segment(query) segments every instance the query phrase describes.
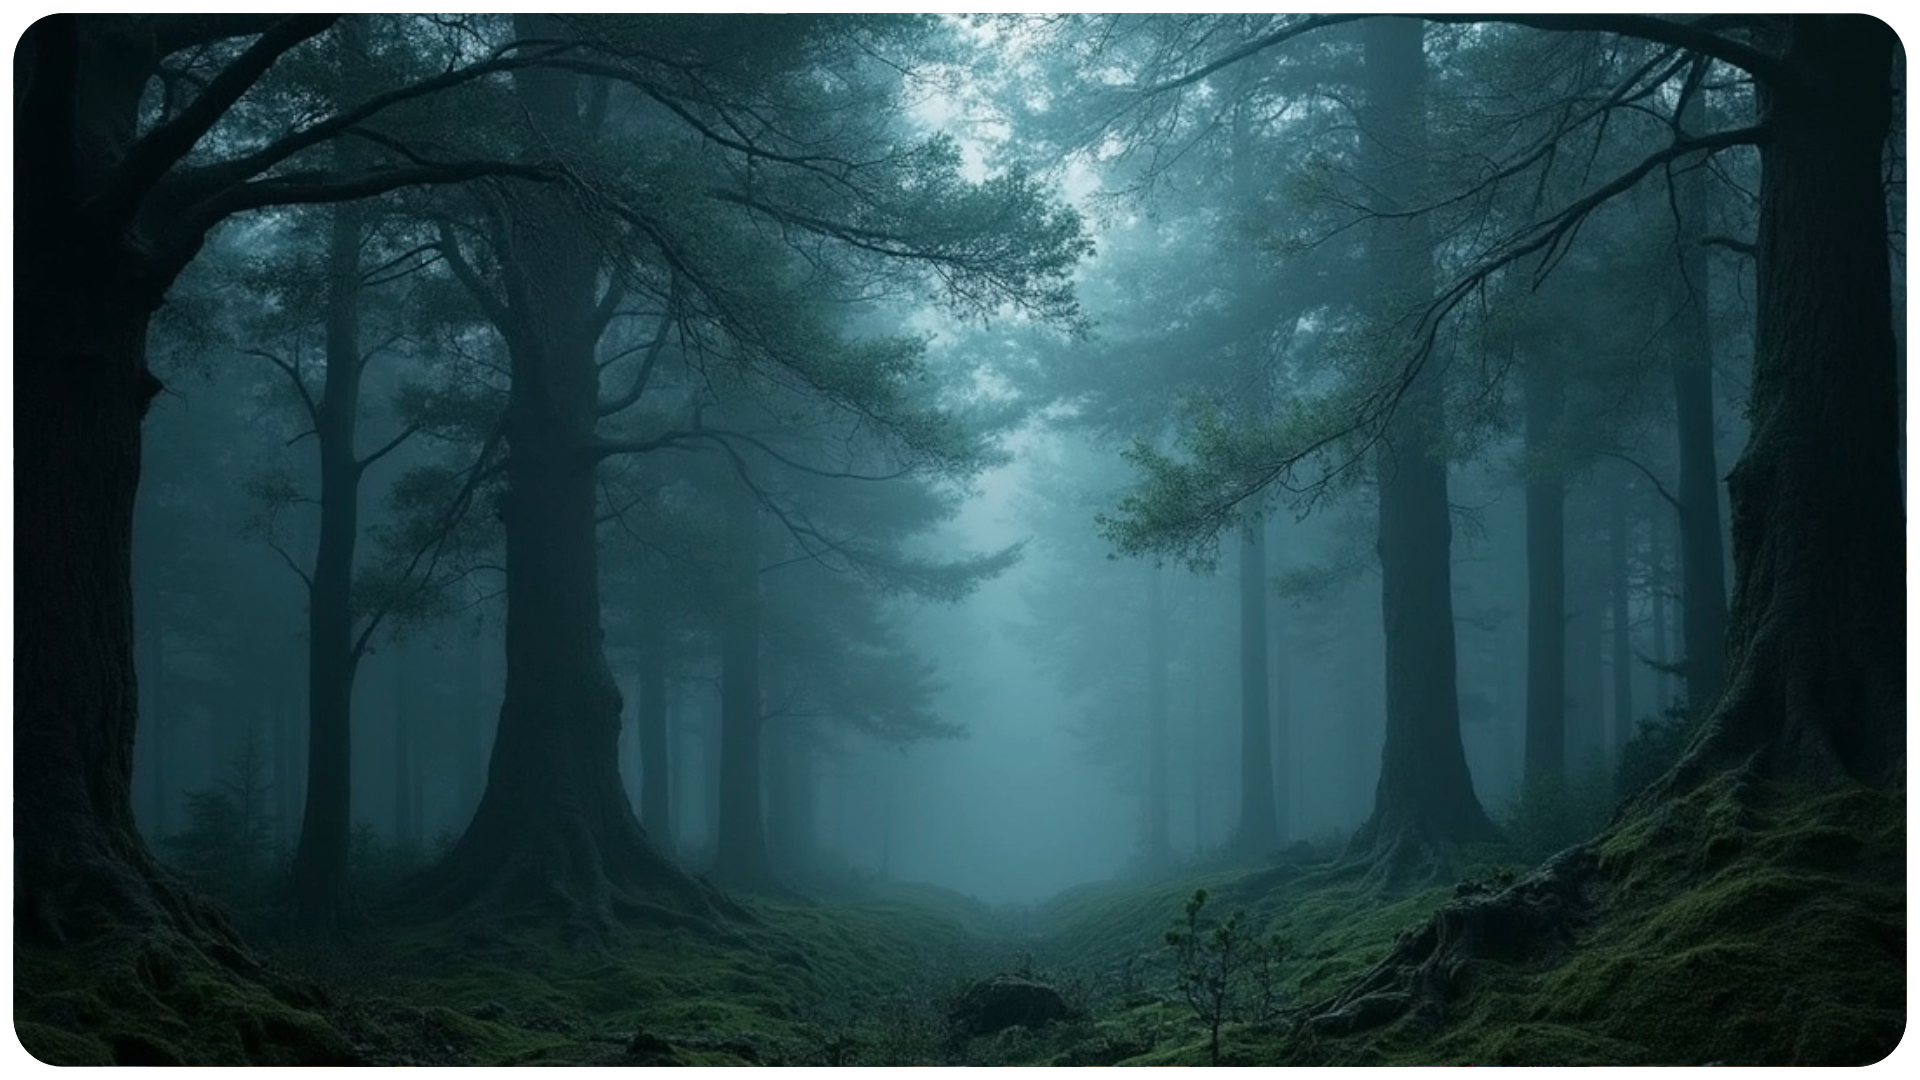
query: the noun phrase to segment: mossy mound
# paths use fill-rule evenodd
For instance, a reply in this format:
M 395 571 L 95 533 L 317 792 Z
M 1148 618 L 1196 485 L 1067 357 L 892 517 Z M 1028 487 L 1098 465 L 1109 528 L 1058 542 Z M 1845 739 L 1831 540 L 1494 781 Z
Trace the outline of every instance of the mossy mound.
M 1455 957 L 1450 990 L 1424 1003 L 1412 1001 L 1377 1025 L 1335 1038 L 1320 1038 L 1311 1024 L 1267 1030 L 1259 1056 L 1276 1062 L 1574 1065 L 1682 1064 L 1857 1065 L 1878 1061 L 1899 1043 L 1905 1028 L 1904 803 L 1900 798 L 1865 790 L 1811 792 L 1759 781 L 1743 771 L 1718 776 L 1684 797 L 1643 808 L 1578 854 L 1580 911 L 1559 928 L 1568 938 L 1558 948 L 1516 948 L 1509 958 Z
M 289 980 L 270 986 L 232 972 L 176 934 L 109 936 L 93 943 L 57 950 L 15 945 L 15 1031 L 24 1048 L 37 1059 L 55 1065 L 112 1064 L 303 1065 L 355 1064 L 362 1060 L 354 1047 L 324 1015 L 325 1003 L 317 994 Z

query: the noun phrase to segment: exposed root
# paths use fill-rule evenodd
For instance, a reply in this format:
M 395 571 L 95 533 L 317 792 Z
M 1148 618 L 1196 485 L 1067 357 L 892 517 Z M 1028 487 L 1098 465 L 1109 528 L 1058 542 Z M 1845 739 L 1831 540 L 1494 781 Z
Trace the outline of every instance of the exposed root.
M 1389 954 L 1335 996 L 1298 1011 L 1292 1022 L 1315 1035 L 1342 1035 L 1383 1025 L 1407 1015 L 1435 1026 L 1446 1020 L 1448 1007 L 1468 991 L 1475 961 L 1537 962 L 1554 956 L 1570 946 L 1573 930 L 1587 909 L 1583 891 L 1598 864 L 1591 848 L 1584 845 L 1567 850 L 1512 885 L 1497 890 L 1475 883 L 1462 883 L 1460 896 L 1439 908 L 1423 926 L 1402 934 Z

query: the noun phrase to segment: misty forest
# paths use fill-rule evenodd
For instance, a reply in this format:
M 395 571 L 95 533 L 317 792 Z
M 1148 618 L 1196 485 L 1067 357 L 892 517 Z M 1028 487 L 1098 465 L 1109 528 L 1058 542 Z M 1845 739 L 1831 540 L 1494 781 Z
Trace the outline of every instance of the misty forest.
M 1905 1029 L 1904 51 L 1883 22 L 1845 15 L 300 16 L 52 15 L 27 28 L 14 53 L 14 1027 L 28 1054 L 66 1064 L 1866 1064 L 1891 1054 Z

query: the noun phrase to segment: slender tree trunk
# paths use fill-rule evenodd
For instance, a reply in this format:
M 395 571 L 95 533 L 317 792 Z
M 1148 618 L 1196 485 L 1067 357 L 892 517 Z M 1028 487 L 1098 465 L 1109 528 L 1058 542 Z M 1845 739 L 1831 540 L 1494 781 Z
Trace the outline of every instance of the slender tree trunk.
M 671 764 L 668 756 L 669 738 L 669 720 L 664 627 L 654 618 L 643 614 L 641 638 L 638 644 L 637 735 L 636 747 L 640 773 L 641 824 L 658 848 L 671 851 Z
M 470 823 L 484 790 L 487 756 L 485 743 L 484 704 L 482 673 L 484 654 L 480 637 L 476 632 L 464 643 L 460 665 L 462 674 L 455 733 L 458 770 L 456 828 L 464 831 Z
M 1145 845 L 1145 861 L 1149 872 L 1158 872 L 1172 865 L 1169 813 L 1169 767 L 1168 642 L 1169 632 L 1163 567 L 1155 565 L 1147 567 L 1147 649 L 1148 717 L 1146 773 L 1147 781 Z
M 1239 815 L 1234 844 L 1239 856 L 1250 859 L 1268 857 L 1278 846 L 1272 765 L 1271 706 L 1268 693 L 1267 584 L 1265 531 L 1262 522 L 1254 521 L 1244 526 L 1240 545 L 1239 580 L 1241 715 L 1240 747 L 1241 783 Z
M 291 869 L 290 886 L 296 919 L 309 931 L 327 933 L 337 929 L 350 914 L 351 744 L 353 686 L 360 657 L 354 641 L 354 618 L 351 606 L 353 565 L 358 535 L 358 492 L 361 467 L 354 448 L 361 380 L 359 252 L 364 232 L 365 209 L 349 202 L 333 209 L 329 243 L 328 298 L 325 323 L 327 373 L 315 420 L 321 475 L 319 539 L 309 585 L 308 654 L 308 771 L 302 828 Z
M 760 519 L 758 501 L 742 480 L 727 495 L 727 530 L 730 573 L 726 614 L 722 634 L 722 697 L 719 829 L 715 877 L 729 885 L 762 890 L 771 884 L 761 798 L 761 743 L 764 705 L 761 690 L 761 600 L 758 576 Z
M 1694 238 L 1707 233 L 1706 216 L 1708 199 L 1706 170 L 1697 168 L 1684 171 L 1675 181 L 1680 210 L 1689 237 L 1682 242 L 1683 295 L 1678 349 L 1672 367 L 1679 454 L 1678 498 L 1682 580 L 1682 611 L 1688 708 L 1692 716 L 1703 716 L 1719 698 L 1723 686 L 1728 616 L 1719 493 L 1720 478 L 1715 449 L 1712 333 L 1710 326 L 1711 263 L 1706 245 Z
M 1590 543 L 1584 544 L 1571 576 L 1572 590 L 1568 624 L 1566 664 L 1568 693 L 1567 716 L 1569 758 L 1584 771 L 1605 746 L 1606 719 L 1604 697 L 1606 683 L 1603 658 L 1605 636 L 1602 617 L 1607 606 L 1604 565 L 1599 562 Z M 1583 531 L 1582 535 L 1591 538 L 1591 531 Z
M 1671 651 L 1669 594 L 1671 590 L 1671 576 L 1668 569 L 1664 526 L 1669 508 L 1663 502 L 1653 508 L 1649 518 L 1649 587 L 1652 595 L 1653 641 L 1653 657 L 1663 665 L 1670 665 L 1673 659 Z M 1662 716 L 1674 701 L 1671 675 L 1664 669 L 1655 669 L 1653 677 L 1655 705 Z
M 1631 530 L 1627 507 L 1627 488 L 1623 482 L 1614 487 L 1610 501 L 1609 542 L 1610 566 L 1610 637 L 1609 666 L 1613 695 L 1613 718 L 1610 757 L 1617 759 L 1619 751 L 1634 730 L 1633 677 L 1634 662 L 1631 649 L 1630 603 L 1631 589 L 1628 554 Z
M 1525 489 L 1528 598 L 1525 778 L 1528 783 L 1547 781 L 1562 775 L 1566 762 L 1566 686 L 1565 487 L 1553 450 L 1563 408 L 1563 376 L 1559 363 L 1535 350 L 1526 357 L 1524 410 L 1527 470 Z
M 393 773 L 393 824 L 395 845 L 406 847 L 416 845 L 420 839 L 417 820 L 414 815 L 415 743 L 414 705 L 410 694 L 412 676 L 404 648 L 394 648 L 391 658 L 392 667 Z
M 1275 835 L 1278 843 L 1285 843 L 1293 834 L 1292 806 L 1296 793 L 1292 767 L 1292 730 L 1291 685 L 1288 652 L 1286 646 L 1286 608 L 1275 596 L 1267 597 L 1270 687 L 1273 719 L 1273 774 L 1275 785 Z M 1275 546 L 1276 536 L 1271 521 L 1268 536 L 1269 551 Z
M 813 872 L 819 845 L 819 825 L 817 819 L 817 759 L 812 727 L 797 721 L 789 733 L 791 741 L 789 746 L 790 824 L 788 831 L 793 843 L 791 863 L 801 875 Z
M 1455 637 L 1451 597 L 1450 515 L 1444 442 L 1443 390 L 1436 357 L 1429 356 L 1415 375 L 1386 430 L 1377 462 L 1387 725 L 1373 813 L 1353 844 L 1388 881 L 1443 872 L 1446 846 L 1491 837 L 1496 833 L 1474 793 L 1459 729 Z M 1369 132 L 1367 173 L 1387 212 L 1419 204 L 1425 145 L 1423 23 L 1403 18 L 1380 18 L 1365 23 L 1368 98 L 1363 125 Z M 1376 219 L 1370 249 L 1378 302 L 1397 327 L 1410 327 L 1432 297 L 1431 242 L 1427 220 L 1419 217 Z M 1415 347 L 1416 332 L 1389 334 L 1403 349 Z
M 706 842 L 716 857 L 719 845 L 721 811 L 722 803 L 724 686 L 715 693 L 707 696 L 703 711 L 702 738 L 702 775 L 700 787 Z
M 1681 784 L 1725 764 L 1753 760 L 1770 773 L 1806 780 L 1904 787 L 1905 761 L 1905 527 L 1900 466 L 1900 398 L 1892 314 L 1883 157 L 1892 111 L 1891 74 L 1900 43 L 1886 24 L 1870 16 L 1792 16 L 1782 38 L 1783 59 L 1805 75 L 1803 83 L 1763 84 L 1760 105 L 1771 138 L 1761 146 L 1762 179 L 1757 244 L 1758 320 L 1749 445 L 1729 478 L 1736 578 L 1725 694 L 1674 780 Z

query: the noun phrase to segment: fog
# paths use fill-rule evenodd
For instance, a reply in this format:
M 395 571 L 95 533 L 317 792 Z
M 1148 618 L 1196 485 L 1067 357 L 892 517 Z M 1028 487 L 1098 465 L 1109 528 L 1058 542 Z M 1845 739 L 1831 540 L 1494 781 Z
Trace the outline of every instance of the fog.
M 589 906 L 704 888 L 813 902 L 917 882 L 1013 908 L 1081 886 L 1306 859 L 1359 860 L 1393 880 L 1437 881 L 1460 846 L 1523 838 L 1535 854 L 1579 838 L 1675 760 L 1725 686 L 1739 566 L 1727 476 L 1747 450 L 1763 317 L 1753 85 L 1646 38 L 1492 25 L 1235 16 L 778 20 L 354 17 L 306 37 L 161 167 L 185 178 L 139 212 L 157 252 L 141 365 L 161 386 L 143 418 L 131 561 L 134 822 L 161 858 L 235 902 L 325 930 L 397 889 L 445 914 L 549 890 Z M 173 95 L 246 41 L 216 30 L 202 52 L 167 60 L 128 108 L 142 132 L 200 123 Z M 1864 399 L 1904 398 L 1904 352 Z

